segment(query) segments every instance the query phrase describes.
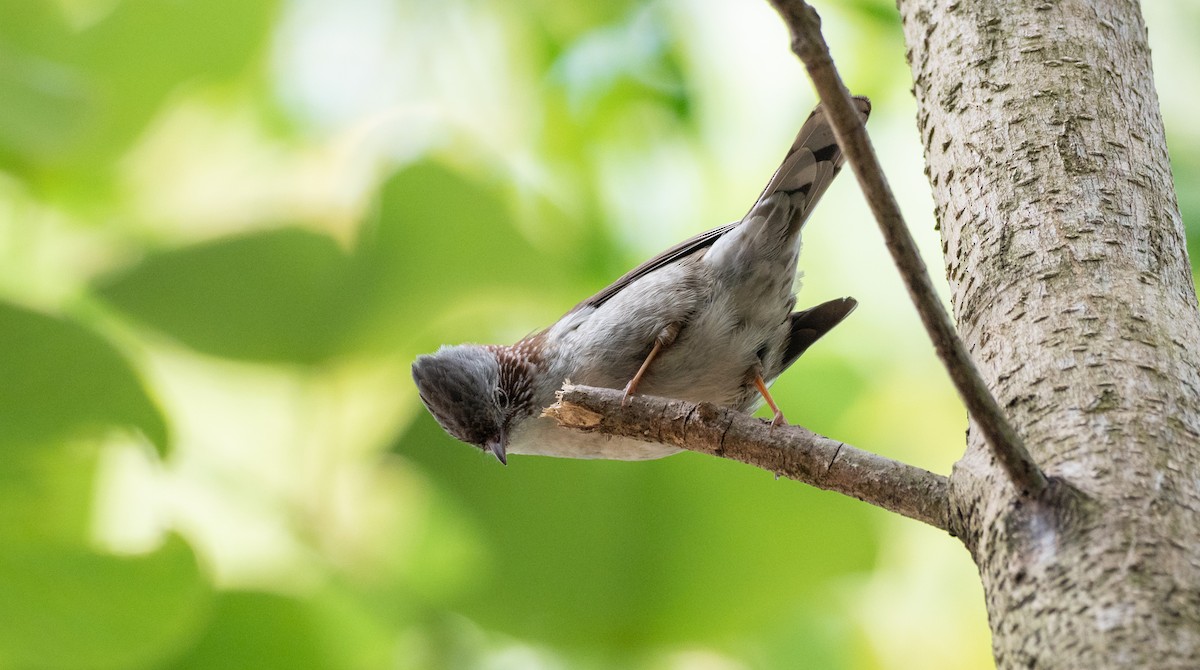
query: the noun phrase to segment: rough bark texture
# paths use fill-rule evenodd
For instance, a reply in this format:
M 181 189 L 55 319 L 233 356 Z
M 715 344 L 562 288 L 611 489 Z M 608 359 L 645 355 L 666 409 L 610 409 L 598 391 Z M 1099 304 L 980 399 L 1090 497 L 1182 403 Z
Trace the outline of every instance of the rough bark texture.
M 975 430 L 951 478 L 952 525 L 971 550 L 983 578 L 998 667 L 1200 668 L 1200 321 L 1151 73 L 1147 36 L 1137 3 L 1130 0 L 900 0 L 919 110 L 918 124 L 924 142 L 959 329 L 986 380 L 1054 485 L 1040 501 L 1020 503 Z
M 938 354 L 977 428 L 992 449 L 992 453 L 1023 497 L 1042 496 L 1046 491 L 1049 481 L 1030 456 L 1021 438 L 982 377 L 936 293 L 928 271 L 904 219 L 850 96 L 836 69 L 820 28 L 820 19 L 814 9 L 803 0 L 770 0 L 789 27 L 792 37 L 792 50 L 803 63 L 825 107 L 827 118 L 870 207 L 903 281 Z
M 948 531 L 946 477 L 864 451 L 797 426 L 775 426 L 731 408 L 648 396 L 632 396 L 624 406 L 622 391 L 566 384 L 559 394 L 559 401 L 543 412 L 567 427 L 671 445 L 752 465 L 826 490 L 838 492 Z

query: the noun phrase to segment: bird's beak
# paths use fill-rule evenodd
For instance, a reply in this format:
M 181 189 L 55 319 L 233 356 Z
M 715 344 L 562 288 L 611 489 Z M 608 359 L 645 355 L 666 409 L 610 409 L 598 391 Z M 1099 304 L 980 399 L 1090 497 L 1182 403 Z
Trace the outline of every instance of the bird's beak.
M 503 465 L 507 465 L 506 446 L 506 436 L 503 434 L 497 438 L 488 441 L 485 446 L 487 450 L 491 452 L 499 461 Z

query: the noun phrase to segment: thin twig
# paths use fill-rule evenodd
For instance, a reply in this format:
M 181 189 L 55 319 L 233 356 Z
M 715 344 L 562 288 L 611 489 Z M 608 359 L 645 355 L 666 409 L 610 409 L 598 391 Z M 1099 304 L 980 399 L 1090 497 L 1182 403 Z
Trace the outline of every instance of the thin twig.
M 839 143 L 860 184 L 920 316 L 969 413 L 985 437 L 997 459 L 1018 491 L 1027 496 L 1037 496 L 1047 488 L 1047 479 L 1031 457 L 1018 433 L 1007 419 L 967 352 L 936 293 L 858 114 L 834 65 L 827 45 L 820 31 L 820 19 L 814 9 L 802 0 L 770 0 L 791 31 L 793 51 L 804 64 L 824 105 Z
M 941 475 L 875 455 L 796 426 L 776 427 L 734 409 L 650 396 L 633 396 L 622 408 L 622 391 L 566 384 L 559 396 L 559 401 L 545 410 L 545 414 L 567 427 L 656 442 L 739 461 L 826 490 L 837 492 L 950 532 L 947 479 Z

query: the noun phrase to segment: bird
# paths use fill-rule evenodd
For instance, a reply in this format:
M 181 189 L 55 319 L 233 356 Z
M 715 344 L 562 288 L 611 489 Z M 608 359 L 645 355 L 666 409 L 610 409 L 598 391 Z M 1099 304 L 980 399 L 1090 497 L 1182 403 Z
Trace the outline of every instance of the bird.
M 623 390 L 625 400 L 637 393 L 719 405 L 750 413 L 764 400 L 774 413 L 772 426 L 787 423 L 767 387 L 816 341 L 845 319 L 858 304 L 852 297 L 837 298 L 794 313 L 802 225 L 840 170 L 844 157 L 820 103 L 803 124 L 785 158 L 744 218 L 699 234 L 672 247 L 640 265 L 574 307 L 553 324 L 510 345 L 472 344 L 444 346 L 413 361 L 412 375 L 423 404 L 449 435 L 495 456 L 504 465 L 511 454 L 627 460 L 657 459 L 680 451 L 677 447 L 563 428 L 542 413 L 565 382 Z M 856 109 L 864 123 L 872 107 L 866 97 L 855 97 Z

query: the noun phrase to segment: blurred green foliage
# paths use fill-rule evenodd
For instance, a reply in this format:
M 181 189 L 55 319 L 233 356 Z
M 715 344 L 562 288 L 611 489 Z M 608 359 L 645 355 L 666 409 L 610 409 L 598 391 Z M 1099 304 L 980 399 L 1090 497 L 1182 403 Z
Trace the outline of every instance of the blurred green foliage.
M 120 426 L 140 429 L 161 454 L 165 454 L 168 444 L 167 430 L 163 416 L 145 391 L 136 373 L 113 345 L 85 326 L 0 302 L 0 350 L 9 353 L 0 358 L 0 406 L 0 448 L 45 447 L 79 437 L 90 436 L 109 427 Z
M 6 623 L 0 635 L 0 647 L 7 668 L 121 668 L 153 666 L 174 654 L 178 648 L 188 646 L 204 628 L 212 603 L 212 589 L 199 572 L 193 552 L 183 540 L 171 535 L 154 553 L 129 557 L 104 555 L 76 547 L 15 542 L 0 552 L 0 583 L 5 585 L 0 608 L 0 619 Z
M 5 102 L 0 121 L 0 165 L 8 167 L 42 193 L 69 200 L 102 197 L 111 165 L 144 129 L 169 95 L 176 93 L 181 85 L 231 78 L 244 71 L 262 47 L 277 11 L 275 2 L 227 0 L 186 0 L 158 3 L 116 2 L 108 9 L 80 29 L 59 3 L 40 1 L 0 3 L 0 92 Z
M 283 362 L 315 363 L 335 353 L 346 322 L 339 318 L 350 259 L 329 236 L 297 228 L 281 228 L 235 236 L 147 255 L 140 263 L 97 281 L 96 294 L 129 315 L 201 352 L 238 359 Z
M 415 355 L 458 341 L 510 341 L 550 321 L 658 247 L 741 215 L 812 101 L 767 3 L 617 3 L 256 0 L 31 0 L 0 3 L 0 670 L 185 668 L 750 667 L 903 667 L 919 651 L 929 667 L 988 667 L 986 627 L 970 561 L 952 540 L 860 504 L 737 465 L 687 454 L 647 464 L 517 458 L 505 469 L 445 435 L 420 407 L 406 369 Z M 965 424 L 873 236 L 848 186 L 813 226 L 806 292 L 857 294 L 864 309 L 779 381 L 777 396 L 810 427 L 945 472 Z M 830 8 L 825 21 L 846 76 L 875 98 L 881 143 L 904 160 L 897 183 L 922 208 L 919 154 L 903 109 L 907 79 L 897 18 L 887 1 L 858 0 Z M 1171 139 L 1186 221 L 1195 222 L 1194 183 L 1200 143 L 1178 131 Z M 937 253 L 927 221 L 923 243 Z

